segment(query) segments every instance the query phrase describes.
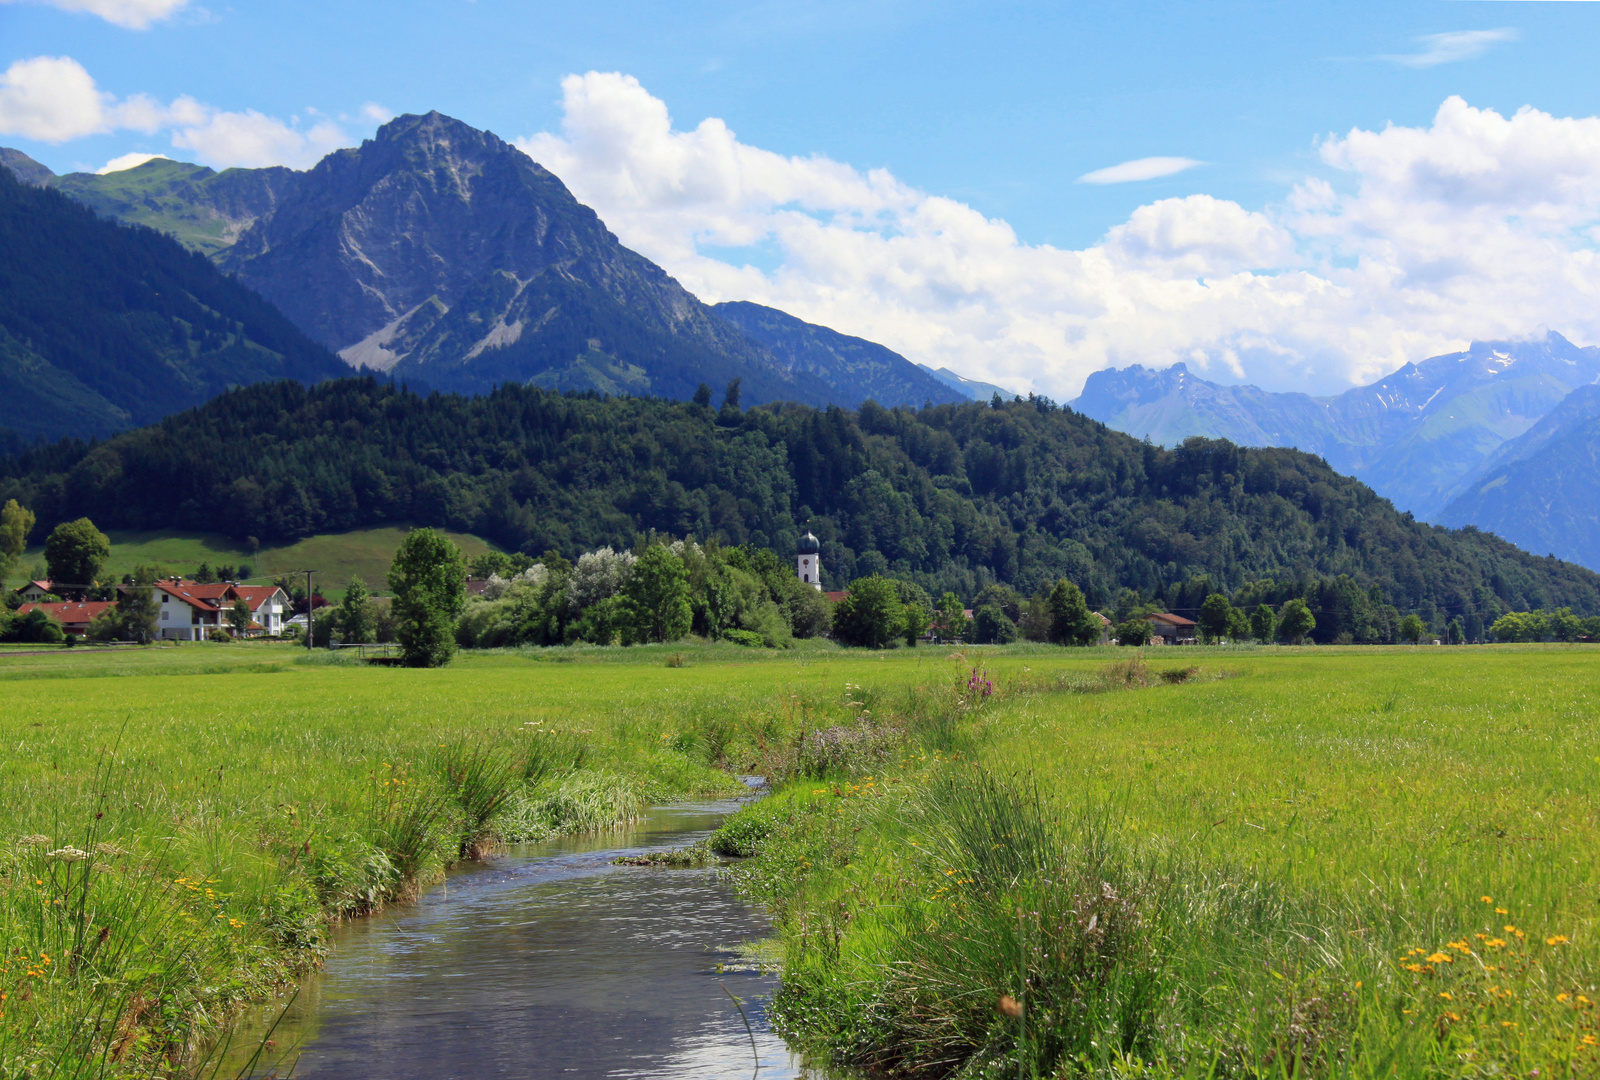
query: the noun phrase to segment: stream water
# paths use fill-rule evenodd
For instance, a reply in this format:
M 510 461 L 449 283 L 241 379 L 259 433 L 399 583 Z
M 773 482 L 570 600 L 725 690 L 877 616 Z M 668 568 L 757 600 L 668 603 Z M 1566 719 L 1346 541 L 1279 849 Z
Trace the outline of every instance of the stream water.
M 489 863 L 464 868 L 411 904 L 339 928 L 324 971 L 306 982 L 289 1008 L 262 1009 L 240 1026 L 219 1076 L 234 1076 L 247 1049 L 261 1045 L 270 1023 L 282 1016 L 253 1075 L 323 1080 L 475 1080 L 479 1078 L 797 1078 L 811 1076 L 769 1027 L 765 1005 L 778 980 L 742 960 L 737 948 L 766 934 L 768 926 L 710 869 L 614 867 L 613 857 L 690 843 L 705 835 L 740 804 L 717 802 L 655 808 L 635 827 L 613 833 L 519 846 Z M 747 1026 L 724 987 L 743 1004 Z

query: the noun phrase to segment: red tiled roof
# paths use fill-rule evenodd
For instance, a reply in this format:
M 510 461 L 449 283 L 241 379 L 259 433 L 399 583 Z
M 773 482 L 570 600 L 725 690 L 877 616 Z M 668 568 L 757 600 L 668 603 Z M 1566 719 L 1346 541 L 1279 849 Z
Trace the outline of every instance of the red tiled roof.
M 1160 621 L 1179 628 L 1193 627 L 1197 625 L 1194 621 L 1181 616 L 1168 613 L 1154 613 L 1146 616 L 1148 621 Z
M 830 591 L 823 594 L 828 601 L 836 603 L 841 601 L 850 594 L 847 589 L 840 591 Z
M 232 590 L 236 595 L 245 599 L 252 611 L 256 611 L 275 594 L 283 591 L 276 585 L 260 586 L 253 586 L 235 585 Z
M 32 580 L 18 587 L 15 591 L 21 593 L 32 587 L 37 586 L 43 591 L 50 592 L 53 583 L 48 580 Z
M 48 617 L 68 628 L 87 625 L 106 610 L 116 606 L 115 602 L 103 601 L 28 603 L 19 607 L 18 614 L 26 614 L 34 609 L 42 610 Z
M 219 588 L 225 589 L 229 586 L 199 585 L 191 581 L 169 579 L 156 582 L 154 587 L 204 612 L 219 612 L 222 606 L 217 602 L 221 595 L 213 591 Z

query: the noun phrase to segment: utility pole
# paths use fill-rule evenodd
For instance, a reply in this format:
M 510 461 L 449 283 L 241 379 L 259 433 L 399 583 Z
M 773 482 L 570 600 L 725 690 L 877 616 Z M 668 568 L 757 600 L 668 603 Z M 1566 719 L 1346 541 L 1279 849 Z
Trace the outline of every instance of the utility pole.
M 312 580 L 312 574 L 317 572 L 309 569 L 304 571 L 306 578 L 307 616 L 306 637 L 308 652 L 314 649 L 314 618 Z

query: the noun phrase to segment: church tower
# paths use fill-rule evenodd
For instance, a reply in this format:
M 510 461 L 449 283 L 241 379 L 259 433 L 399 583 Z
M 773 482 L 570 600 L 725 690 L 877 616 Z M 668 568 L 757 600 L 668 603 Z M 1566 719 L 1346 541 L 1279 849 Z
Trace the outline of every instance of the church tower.
M 817 538 L 808 531 L 800 538 L 797 548 L 797 572 L 801 581 L 810 585 L 818 591 L 822 590 L 820 574 L 820 544 Z

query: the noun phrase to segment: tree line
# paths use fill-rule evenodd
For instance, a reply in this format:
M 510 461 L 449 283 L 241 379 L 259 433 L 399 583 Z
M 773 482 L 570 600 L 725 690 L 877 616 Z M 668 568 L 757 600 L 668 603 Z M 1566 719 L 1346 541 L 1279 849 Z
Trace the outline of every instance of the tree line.
M 368 377 L 318 384 L 260 384 L 224 394 L 199 408 L 101 443 L 64 441 L 0 460 L 0 495 L 30 507 L 45 527 L 86 516 L 112 529 L 180 528 L 277 541 L 392 522 L 468 530 L 536 560 L 550 551 L 569 561 L 602 548 L 631 549 L 640 535 L 694 536 L 721 546 L 791 552 L 803 527 L 822 539 L 825 583 L 832 590 L 875 575 L 970 600 L 999 584 L 1031 599 L 1066 578 L 1120 624 L 1132 608 L 1155 603 L 1194 619 L 1206 596 L 1218 591 L 1248 609 L 1301 597 L 1316 617 L 1315 640 L 1394 641 L 1405 613 L 1440 631 L 1456 620 L 1475 638 L 1505 612 L 1566 607 L 1582 616 L 1600 614 L 1600 577 L 1575 565 L 1527 554 L 1487 533 L 1428 527 L 1310 455 L 1195 438 L 1171 450 L 1132 439 L 1042 398 L 888 410 L 869 402 L 855 412 L 788 405 L 711 407 L 709 391 L 691 402 L 560 394 L 512 385 L 481 397 L 421 395 Z

